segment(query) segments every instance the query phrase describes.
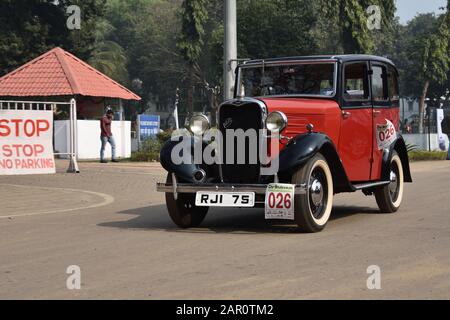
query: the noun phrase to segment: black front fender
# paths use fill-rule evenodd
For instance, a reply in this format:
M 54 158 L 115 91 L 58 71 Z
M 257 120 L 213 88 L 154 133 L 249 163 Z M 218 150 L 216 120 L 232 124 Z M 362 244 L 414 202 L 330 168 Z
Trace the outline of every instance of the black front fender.
M 281 175 L 287 174 L 291 175 L 299 168 L 320 151 L 325 144 L 332 144 L 332 142 L 327 135 L 316 133 L 309 133 L 300 135 L 291 140 L 281 152 L 279 157 L 280 171 Z
M 165 143 L 160 152 L 160 160 L 161 164 L 166 171 L 170 173 L 174 173 L 181 182 L 190 183 L 200 183 L 194 179 L 194 174 L 201 169 L 206 172 L 206 178 L 204 182 L 213 182 L 217 180 L 219 175 L 217 165 L 212 165 L 196 164 L 194 160 L 194 147 L 196 143 L 202 144 L 202 153 L 208 144 L 193 137 L 179 136 Z M 190 161 L 187 163 L 174 163 L 172 157 L 172 153 L 175 147 L 180 143 L 182 143 L 182 139 L 187 139 L 190 145 L 190 156 L 189 154 Z M 184 156 L 181 150 L 180 157 Z
M 391 145 L 389 149 L 383 151 L 382 167 L 381 180 L 384 181 L 389 181 L 390 177 L 390 166 L 392 158 L 393 152 L 396 151 L 400 158 L 402 163 L 404 174 L 404 181 L 409 183 L 413 182 L 410 167 L 408 154 L 406 144 L 401 134 L 398 134 L 397 138 Z
M 332 172 L 333 176 L 333 180 L 335 188 L 335 192 L 339 192 L 354 191 L 349 181 L 335 146 L 331 139 L 327 135 L 320 133 L 308 133 L 306 134 L 302 134 L 292 139 L 280 153 L 279 160 L 279 177 L 285 181 L 289 181 L 293 174 L 307 162 L 317 154 L 320 153 L 325 157 Z

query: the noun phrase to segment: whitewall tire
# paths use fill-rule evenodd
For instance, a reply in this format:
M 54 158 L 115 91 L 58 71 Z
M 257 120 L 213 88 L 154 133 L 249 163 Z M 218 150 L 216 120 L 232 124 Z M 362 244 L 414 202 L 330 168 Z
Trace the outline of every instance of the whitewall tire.
M 295 195 L 295 220 L 298 225 L 300 230 L 304 232 L 318 232 L 323 230 L 328 222 L 332 211 L 334 191 L 333 190 L 333 181 L 331 171 L 326 160 L 321 154 L 317 154 L 311 159 L 300 169 L 292 176 L 292 184 L 305 184 L 307 188 L 306 195 Z
M 390 167 L 390 184 L 383 187 L 375 191 L 375 195 L 377 203 L 381 212 L 386 213 L 392 213 L 397 212 L 401 205 L 403 199 L 404 187 L 404 175 L 402 163 L 400 158 L 395 150 L 391 160 Z

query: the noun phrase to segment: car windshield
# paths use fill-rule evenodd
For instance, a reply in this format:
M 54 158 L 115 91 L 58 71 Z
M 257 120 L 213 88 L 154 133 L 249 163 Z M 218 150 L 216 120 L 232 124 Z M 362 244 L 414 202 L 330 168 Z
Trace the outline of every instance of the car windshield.
M 305 95 L 324 96 L 329 97 L 335 94 L 335 63 L 311 63 L 309 64 L 294 64 L 272 65 L 242 66 L 240 69 L 239 85 L 240 91 L 237 92 L 242 96 L 252 97 L 286 95 Z

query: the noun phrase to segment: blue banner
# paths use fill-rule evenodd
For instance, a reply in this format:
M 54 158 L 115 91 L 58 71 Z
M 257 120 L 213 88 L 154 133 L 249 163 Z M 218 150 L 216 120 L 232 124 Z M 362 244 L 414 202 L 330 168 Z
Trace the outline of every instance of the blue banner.
M 138 117 L 139 131 L 140 140 L 144 140 L 148 138 L 156 136 L 160 131 L 160 116 L 150 115 L 139 115 Z

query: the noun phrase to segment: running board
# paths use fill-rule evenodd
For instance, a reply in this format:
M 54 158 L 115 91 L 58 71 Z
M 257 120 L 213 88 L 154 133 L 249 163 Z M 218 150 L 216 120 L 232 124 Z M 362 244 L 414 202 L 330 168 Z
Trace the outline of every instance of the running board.
M 356 192 L 356 190 L 362 190 L 371 188 L 375 187 L 379 187 L 384 186 L 390 184 L 390 181 L 380 181 L 378 182 L 373 182 L 360 184 L 356 184 L 352 186 Z

